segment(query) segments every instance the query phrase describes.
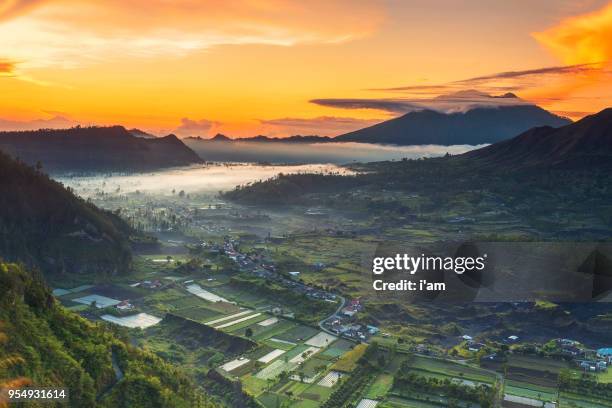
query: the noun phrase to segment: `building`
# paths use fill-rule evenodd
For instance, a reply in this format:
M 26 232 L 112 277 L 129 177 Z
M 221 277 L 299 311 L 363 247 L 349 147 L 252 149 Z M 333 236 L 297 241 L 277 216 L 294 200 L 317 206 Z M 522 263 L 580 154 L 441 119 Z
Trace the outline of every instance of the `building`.
M 485 345 L 481 343 L 473 343 L 468 346 L 468 350 L 472 352 L 477 352 L 481 350 L 481 349 L 485 347 Z
M 610 348 L 601 348 L 597 350 L 597 356 L 602 359 L 606 361 L 608 364 L 612 364 L 612 347 Z
M 128 300 L 124 300 L 116 305 L 115 307 L 120 310 L 130 310 L 134 308 L 134 307 Z

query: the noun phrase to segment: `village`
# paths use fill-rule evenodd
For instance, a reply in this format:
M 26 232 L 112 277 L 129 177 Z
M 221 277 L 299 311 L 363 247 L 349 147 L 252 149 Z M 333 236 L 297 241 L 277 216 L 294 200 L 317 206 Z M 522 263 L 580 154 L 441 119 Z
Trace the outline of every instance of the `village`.
M 604 384 L 612 381 L 609 349 L 605 342 L 594 348 L 585 334 L 575 340 L 539 337 L 536 341 L 529 332 L 508 330 L 502 335 L 476 329 L 446 335 L 442 340 L 397 332 L 397 328 L 371 318 L 372 298 L 357 285 L 352 294 L 320 283 L 326 279 L 344 280 L 362 279 L 350 257 L 361 247 L 359 241 L 369 241 L 383 230 L 380 226 L 346 218 L 329 210 L 312 206 L 293 211 L 290 224 L 273 212 L 241 207 L 214 199 L 177 194 L 169 196 L 107 195 L 97 199 L 129 220 L 133 226 L 155 234 L 160 242 L 159 248 L 145 250 L 135 258 L 135 273 L 107 283 L 77 282 L 71 287 L 56 287 L 54 293 L 64 305 L 90 319 L 126 329 L 133 343 L 153 350 L 196 376 L 217 374 L 232 381 L 240 381 L 243 391 L 264 407 L 291 406 L 311 408 L 322 406 L 349 383 L 357 381 L 358 362 L 369 347 L 378 346 L 386 361 L 351 397 L 353 406 L 408 407 L 448 407 L 448 400 L 435 393 L 417 393 L 394 386 L 394 379 L 409 373 L 424 381 L 443 380 L 474 390 L 486 387 L 496 391 L 498 407 L 610 407 L 610 398 L 602 394 L 586 395 L 579 390 L 564 388 L 563 378 L 588 379 Z M 479 406 L 466 400 L 457 406 Z M 530 306 L 517 305 L 517 309 L 528 310 Z

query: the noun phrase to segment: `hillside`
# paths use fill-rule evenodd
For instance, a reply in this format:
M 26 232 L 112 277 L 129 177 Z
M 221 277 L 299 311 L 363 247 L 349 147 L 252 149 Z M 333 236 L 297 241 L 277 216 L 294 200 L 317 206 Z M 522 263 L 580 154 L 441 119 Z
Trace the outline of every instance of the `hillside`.
M 573 199 L 574 210 L 587 202 L 589 207 L 599 207 L 599 216 L 608 219 L 608 194 L 612 181 L 609 175 L 612 167 L 612 108 L 560 128 L 544 127 L 534 128 L 514 138 L 460 155 L 417 160 L 387 161 L 351 166 L 360 173 L 352 176 L 309 174 L 288 174 L 238 187 L 223 194 L 226 199 L 251 204 L 305 204 L 307 195 L 318 195 L 325 197 L 354 189 L 377 191 L 391 190 L 417 192 L 427 197 L 445 195 L 444 199 L 439 198 L 439 202 L 456 199 L 455 195 L 478 188 L 492 192 L 502 200 L 515 201 L 519 198 L 534 201 L 536 196 L 540 195 L 543 203 L 541 208 L 554 208 L 559 194 L 564 196 L 568 206 Z
M 533 128 L 514 138 L 480 149 L 466 153 L 462 157 L 471 161 L 475 161 L 482 165 L 511 168 L 547 167 L 578 169 L 583 168 L 612 168 L 612 108 L 608 108 L 596 114 L 588 116 L 577 122 L 560 128 L 544 127 Z
M 81 407 L 197 407 L 206 408 L 215 406 L 181 371 L 149 352 L 138 349 L 121 340 L 103 325 L 90 322 L 61 307 L 39 279 L 15 264 L 0 263 L 0 385 L 16 387 L 30 385 L 37 387 L 59 387 L 69 389 L 69 404 L 60 406 Z M 47 403 L 32 403 L 27 406 L 51 406 Z M 0 398 L 0 407 L 4 405 Z
M 418 145 L 427 144 L 450 145 L 464 144 L 473 145 L 495 143 L 509 138 L 536 126 L 547 126 L 558 127 L 571 123 L 568 119 L 562 118 L 534 105 L 519 105 L 490 108 L 476 108 L 468 111 L 448 114 L 430 110 L 417 111 L 359 130 L 338 136 L 333 140 L 340 142 L 356 142 L 407 145 Z
M 46 172 L 83 172 L 106 171 L 148 171 L 167 167 L 189 165 L 203 161 L 174 135 L 158 138 L 150 138 L 138 137 L 121 126 L 97 127 L 61 129 L 60 130 L 44 129 L 36 131 L 10 132 L 0 132 L 0 149 L 32 165 L 40 162 Z
M 137 234 L 116 215 L 101 210 L 77 197 L 58 183 L 52 180 L 45 174 L 11 158 L 0 152 L 0 258 L 13 261 L 19 261 L 39 268 L 48 273 L 94 273 L 115 274 L 127 271 L 131 262 L 129 236 Z

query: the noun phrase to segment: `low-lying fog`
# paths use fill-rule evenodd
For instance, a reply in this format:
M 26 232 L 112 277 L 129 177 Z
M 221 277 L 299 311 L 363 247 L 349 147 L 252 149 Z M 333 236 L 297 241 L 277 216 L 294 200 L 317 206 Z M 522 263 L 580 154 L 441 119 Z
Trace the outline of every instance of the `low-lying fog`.
M 173 190 L 177 194 L 181 191 L 188 193 L 216 193 L 220 191 L 233 189 L 235 186 L 247 183 L 270 178 L 280 173 L 288 174 L 293 173 L 334 172 L 348 175 L 348 170 L 332 164 L 328 165 L 318 164 L 277 166 L 240 163 L 227 164 L 217 163 L 198 166 L 176 168 L 155 172 L 123 175 L 119 174 L 91 176 L 66 176 L 54 177 L 58 181 L 71 188 L 79 195 L 85 198 L 90 197 L 99 192 L 124 194 L 137 192 L 155 194 L 171 195 Z
M 285 143 L 221 142 L 197 142 L 199 147 L 197 151 L 205 160 L 218 162 L 204 165 L 169 169 L 150 173 L 128 174 L 104 174 L 93 176 L 61 176 L 55 178 L 84 198 L 91 197 L 100 192 L 125 194 L 139 192 L 143 193 L 169 195 L 183 191 L 187 194 L 194 193 L 214 193 L 230 190 L 239 185 L 270 178 L 280 173 L 333 172 L 347 174 L 351 171 L 337 165 L 342 163 L 376 161 L 439 156 L 446 154 L 459 154 L 477 147 L 465 145 L 447 146 L 428 145 L 418 146 L 394 146 L 352 143 L 290 144 Z M 257 164 L 255 163 L 287 163 L 287 165 Z
M 279 163 L 324 163 L 345 164 L 355 162 L 366 162 L 390 160 L 406 158 L 432 157 L 445 155 L 446 153 L 459 154 L 484 146 L 458 145 L 446 146 L 432 145 L 399 146 L 349 142 L 345 143 L 312 143 L 242 142 L 217 142 L 192 140 L 185 140 L 186 144 L 205 160 L 224 162 L 256 162 Z

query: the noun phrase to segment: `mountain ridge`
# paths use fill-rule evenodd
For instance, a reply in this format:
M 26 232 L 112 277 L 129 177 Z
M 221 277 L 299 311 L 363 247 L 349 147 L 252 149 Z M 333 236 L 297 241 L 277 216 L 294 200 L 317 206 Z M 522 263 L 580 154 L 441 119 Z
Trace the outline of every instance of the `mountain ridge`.
M 546 126 L 532 128 L 513 138 L 479 149 L 468 152 L 458 157 L 476 162 L 480 165 L 522 169 L 527 168 L 547 167 L 564 168 L 581 168 L 599 166 L 607 168 L 612 167 L 612 108 L 608 108 L 565 126 L 557 128 Z
M 130 237 L 139 235 L 116 215 L 98 208 L 77 197 L 70 191 L 40 171 L 14 159 L 0 151 L 0 257 L 10 261 L 19 262 L 38 268 L 46 273 L 58 274 L 71 273 L 100 273 L 108 275 L 118 274 L 127 272 L 131 264 Z
M 201 163 L 203 160 L 174 135 L 157 138 L 149 138 L 137 137 L 120 125 L 108 127 L 77 127 L 66 129 L 44 129 L 32 131 L 0 132 L 0 149 L 33 166 L 40 162 L 45 170 L 51 172 L 136 171 L 147 171 L 163 168 Z

